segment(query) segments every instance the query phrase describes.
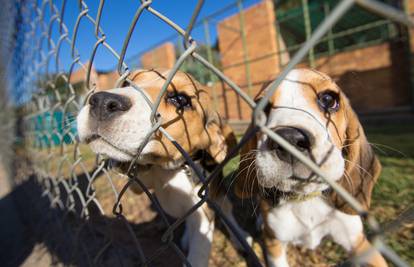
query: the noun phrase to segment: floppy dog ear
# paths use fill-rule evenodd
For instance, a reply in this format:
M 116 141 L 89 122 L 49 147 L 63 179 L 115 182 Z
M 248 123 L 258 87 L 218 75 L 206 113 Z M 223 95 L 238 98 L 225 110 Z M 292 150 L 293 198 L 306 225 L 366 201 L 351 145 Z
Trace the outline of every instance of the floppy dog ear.
M 257 138 L 258 132 L 241 148 L 239 166 L 235 174 L 234 178 L 234 191 L 237 196 L 242 199 L 246 198 L 250 198 L 258 193 L 259 186 L 258 186 L 256 169 L 255 162 L 255 154 L 254 152 L 257 148 L 258 136 Z M 253 125 L 250 125 L 247 131 L 249 131 L 252 129 Z
M 203 167 L 210 172 L 214 170 L 218 163 L 222 162 L 229 152 L 233 150 L 237 145 L 237 140 L 232 128 L 221 120 L 217 113 L 215 114 L 217 115 L 216 120 L 210 122 L 207 126 L 207 131 L 211 139 L 211 144 L 207 150 L 207 152 L 213 160 L 209 160 L 209 162 L 203 162 Z M 223 182 L 224 175 L 222 170 L 220 174 L 215 177 L 209 185 L 210 191 L 210 196 L 214 199 L 226 192 L 225 188 L 225 184 Z
M 255 151 L 257 148 L 259 131 L 241 148 L 239 166 L 236 172 L 236 176 L 234 178 L 234 191 L 236 195 L 240 198 L 251 198 L 259 192 L 259 187 L 257 177 L 255 162 Z M 255 101 L 257 104 L 261 100 L 265 93 L 267 88 L 271 83 L 271 81 L 264 83 L 264 84 L 255 97 Z M 269 101 L 264 110 L 266 116 L 269 116 L 272 107 L 274 102 L 273 95 Z M 250 124 L 246 132 L 249 132 L 254 126 Z
M 206 125 L 206 130 L 208 134 L 210 140 L 210 144 L 207 149 L 208 154 L 213 158 L 216 163 L 222 162 L 227 155 L 227 153 L 233 149 L 237 144 L 237 140 L 235 135 L 232 129 L 228 124 L 224 123 L 216 112 L 211 113 Z
M 345 170 L 344 175 L 339 182 L 340 185 L 356 198 L 367 211 L 370 205 L 373 188 L 381 172 L 381 165 L 372 148 L 368 142 L 363 129 L 355 113 L 349 105 L 349 101 L 345 98 L 346 106 L 345 114 L 347 121 L 346 137 L 343 147 L 343 154 L 346 159 Z M 331 199 L 336 208 L 346 213 L 356 215 L 356 211 L 341 197 L 334 192 L 331 192 Z

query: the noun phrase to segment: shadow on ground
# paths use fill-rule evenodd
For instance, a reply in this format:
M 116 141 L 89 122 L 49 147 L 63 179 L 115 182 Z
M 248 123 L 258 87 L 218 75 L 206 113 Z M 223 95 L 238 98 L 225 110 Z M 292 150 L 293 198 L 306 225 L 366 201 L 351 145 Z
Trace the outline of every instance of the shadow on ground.
M 51 256 L 52 264 L 78 266 L 137 266 L 140 262 L 140 252 L 138 246 L 141 246 L 144 255 L 152 255 L 159 252 L 149 266 L 182 266 L 182 262 L 173 249 L 161 242 L 161 235 L 166 230 L 166 226 L 159 216 L 148 222 L 136 224 L 127 222 L 121 218 L 108 217 L 101 215 L 97 208 L 89 205 L 90 216 L 88 220 L 82 219 L 79 212 L 67 212 L 59 208 L 51 208 L 51 200 L 43 192 L 43 188 L 37 181 L 35 176 L 32 176 L 19 185 L 9 194 L 0 200 L 0 261 L 2 266 L 21 266 L 32 252 L 36 245 L 41 244 Z M 183 229 L 179 229 L 179 231 L 175 231 L 175 236 L 181 236 Z

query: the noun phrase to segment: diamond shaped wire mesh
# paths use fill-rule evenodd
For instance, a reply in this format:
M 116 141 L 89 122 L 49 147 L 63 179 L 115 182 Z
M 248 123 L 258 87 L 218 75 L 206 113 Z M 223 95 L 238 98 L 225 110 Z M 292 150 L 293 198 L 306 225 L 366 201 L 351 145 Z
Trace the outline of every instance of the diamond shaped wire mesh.
M 329 30 L 342 18 L 351 7 L 358 5 L 382 16 L 409 27 L 414 27 L 414 20 L 403 12 L 381 2 L 372 0 L 341 0 L 301 47 L 270 86 L 265 96 L 257 103 L 242 89 L 218 68 L 198 53 L 198 43 L 190 36 L 204 2 L 199 0 L 185 29 L 154 8 L 152 0 L 141 0 L 130 25 L 121 50 L 117 51 L 111 47 L 101 23 L 105 18 L 104 13 L 110 11 L 104 9 L 105 1 L 101 0 L 97 11 L 92 12 L 84 1 L 78 0 L 78 16 L 71 31 L 65 23 L 67 0 L 60 1 L 37 1 L 18 1 L 14 8 L 20 12 L 14 58 L 10 65 L 16 70 L 14 85 L 16 90 L 23 93 L 20 102 L 25 103 L 25 134 L 27 138 L 27 145 L 37 178 L 43 189 L 42 195 L 49 199 L 51 207 L 57 207 L 64 212 L 59 220 L 67 220 L 71 213 L 85 220 L 92 220 L 92 213 L 105 214 L 103 205 L 107 205 L 108 198 L 113 206 L 112 213 L 126 228 L 132 241 L 132 245 L 141 265 L 152 265 L 155 259 L 167 249 L 171 249 L 181 260 L 183 264 L 189 265 L 184 253 L 174 241 L 176 233 L 187 217 L 206 203 L 214 210 L 216 217 L 221 220 L 236 237 L 249 255 L 253 265 L 261 266 L 262 262 L 218 205 L 210 197 L 208 187 L 212 180 L 218 176 L 228 162 L 236 156 L 242 146 L 259 131 L 271 138 L 320 177 L 363 217 L 368 227 L 373 233 L 370 239 L 374 246 L 391 262 L 398 266 L 408 266 L 397 254 L 382 241 L 383 231 L 374 218 L 365 212 L 360 203 L 337 183 L 323 173 L 319 166 L 266 126 L 265 106 L 289 71 L 297 65 Z M 170 27 L 182 37 L 184 50 L 169 73 L 158 97 L 153 103 L 148 103 L 152 111 L 151 117 L 153 124 L 152 132 L 147 136 L 147 140 L 157 131 L 162 133 L 183 155 L 187 163 L 203 185 L 198 193 L 199 201 L 182 217 L 172 223 L 161 207 L 156 197 L 139 178 L 139 174 L 135 176 L 129 175 L 128 180 L 123 186 L 119 187 L 107 161 L 99 155 L 92 162 L 79 143 L 73 127 L 76 113 L 83 107 L 85 98 L 93 93 L 97 85 L 92 69 L 94 60 L 98 51 L 105 50 L 118 62 L 117 71 L 120 77 L 116 85 L 127 84 L 138 90 L 142 90 L 129 78 L 132 71 L 126 63 L 125 59 L 131 41 L 131 37 L 140 25 L 140 18 L 145 13 L 157 18 Z M 162 119 L 158 114 L 157 109 L 168 86 L 184 62 L 190 58 L 199 62 L 245 101 L 251 109 L 253 114 L 251 119 L 254 126 L 242 138 L 239 143 L 217 167 L 207 176 L 185 151 L 162 126 Z M 128 216 L 121 203 L 128 189 L 133 184 L 140 187 L 160 216 L 166 227 L 159 246 L 151 256 L 145 253 L 139 238 L 128 221 Z M 95 29 L 89 35 L 95 42 L 87 64 L 81 62 L 77 44 L 81 41 L 78 36 L 80 27 L 85 27 L 87 23 Z M 105 244 L 88 257 L 90 262 L 97 263 L 108 247 L 114 245 L 112 240 L 105 238 Z M 86 74 L 85 86 L 78 89 L 73 81 L 73 72 L 81 68 Z M 107 199 L 98 199 L 97 194 L 97 180 L 98 176 L 108 186 Z M 62 66 L 61 51 L 63 46 L 70 47 L 71 66 Z M 92 163 L 95 167 L 92 172 L 88 168 Z M 89 226 L 79 225 L 79 231 Z M 358 262 L 358 257 L 351 258 L 354 262 Z

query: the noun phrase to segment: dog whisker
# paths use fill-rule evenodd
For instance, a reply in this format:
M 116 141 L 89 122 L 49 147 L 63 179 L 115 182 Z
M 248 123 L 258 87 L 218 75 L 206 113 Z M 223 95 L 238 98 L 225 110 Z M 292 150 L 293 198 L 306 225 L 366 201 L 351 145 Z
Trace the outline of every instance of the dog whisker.
M 344 158 L 344 161 L 348 162 L 352 164 L 358 168 L 366 174 L 370 176 L 370 172 L 364 168 L 359 164 L 355 162 L 353 162 L 349 160 Z
M 401 156 L 408 157 L 406 154 L 401 151 L 390 146 L 389 146 L 382 144 L 369 142 L 369 144 L 375 147 L 385 154 L 386 155 L 388 154 L 383 150 L 378 147 L 381 146 L 392 151 L 399 153 Z

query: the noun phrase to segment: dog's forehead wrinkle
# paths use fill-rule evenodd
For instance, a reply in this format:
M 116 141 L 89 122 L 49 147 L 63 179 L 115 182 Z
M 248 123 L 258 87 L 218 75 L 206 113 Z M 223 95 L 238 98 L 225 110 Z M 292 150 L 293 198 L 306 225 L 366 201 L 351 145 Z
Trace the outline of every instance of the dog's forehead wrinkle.
M 286 122 L 286 119 L 281 119 L 282 114 L 287 115 L 287 113 L 279 113 L 280 109 L 288 109 L 292 110 L 291 114 L 298 112 L 302 112 L 308 117 L 319 125 L 324 132 L 324 139 L 332 140 L 331 134 L 329 130 L 329 125 L 327 125 L 319 110 L 315 110 L 313 103 L 310 102 L 314 100 L 312 98 L 306 97 L 306 92 L 303 90 L 309 90 L 308 85 L 301 82 L 290 81 L 284 80 L 281 85 L 279 89 L 279 94 L 274 103 L 271 111 L 268 118 L 268 124 L 271 128 L 279 125 L 281 120 Z M 300 71 L 295 70 L 288 74 L 288 79 L 298 79 Z M 293 119 L 288 121 L 293 122 Z
M 309 69 L 309 71 L 310 71 L 314 74 L 318 75 L 318 78 L 329 81 L 332 81 L 332 79 L 328 76 L 325 74 L 321 72 L 316 70 L 317 69 Z
M 310 153 L 313 161 L 320 164 L 321 169 L 327 176 L 332 177 L 336 180 L 342 176 L 343 168 L 343 163 L 342 156 L 339 149 L 331 149 L 334 145 L 331 139 L 330 125 L 323 116 L 315 101 L 317 100 L 315 92 L 319 89 L 321 77 L 316 77 L 320 80 L 310 80 L 315 78 L 311 76 L 301 77 L 302 71 L 292 71 L 281 84 L 274 97 L 272 108 L 268 117 L 267 126 L 274 130 L 280 127 L 293 127 L 306 129 L 315 141 L 312 146 Z M 318 181 L 308 180 L 313 177 L 312 171 L 304 164 L 296 159 L 289 163 L 281 160 L 276 156 L 272 156 L 272 151 L 267 148 L 269 136 L 262 136 L 258 141 L 258 146 L 262 151 L 262 155 L 259 154 L 257 163 L 259 175 L 259 184 L 266 187 L 276 186 L 282 189 L 308 193 L 317 190 L 323 190 L 327 188 L 327 185 Z M 307 181 L 298 181 L 289 178 L 292 176 L 302 178 Z

